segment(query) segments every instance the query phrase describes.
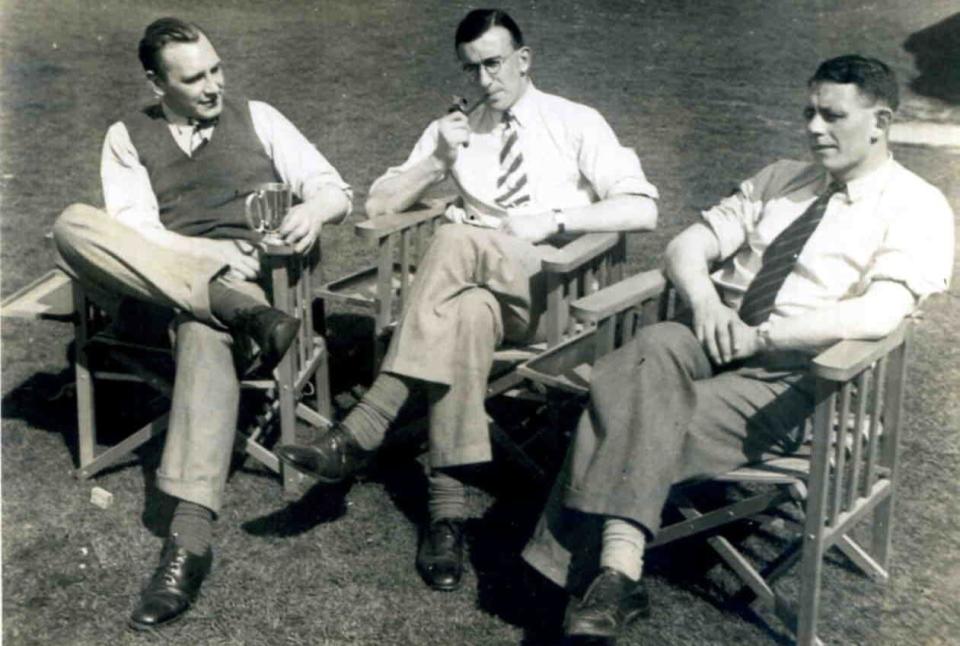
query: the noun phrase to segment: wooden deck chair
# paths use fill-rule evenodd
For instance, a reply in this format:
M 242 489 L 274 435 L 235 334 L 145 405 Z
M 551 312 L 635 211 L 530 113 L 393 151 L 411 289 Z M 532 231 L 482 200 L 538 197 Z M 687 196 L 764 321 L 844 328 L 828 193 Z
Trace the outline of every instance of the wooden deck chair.
M 75 365 L 78 424 L 79 465 L 74 474 L 86 480 L 121 460 L 155 436 L 166 430 L 168 414 L 162 414 L 111 447 L 98 450 L 95 382 L 103 380 L 143 382 L 167 400 L 172 394 L 172 377 L 156 359 L 170 357 L 170 347 L 131 342 L 111 334 L 104 315 L 88 298 L 82 287 L 58 269 L 53 271 L 5 299 L 0 310 L 4 316 L 12 316 L 73 321 L 76 353 Z M 263 267 L 270 277 L 269 295 L 275 307 L 299 317 L 302 322 L 297 338 L 271 378 L 249 379 L 241 382 L 243 390 L 257 390 L 266 394 L 264 407 L 248 428 L 241 429 L 243 451 L 282 477 L 285 495 L 296 495 L 303 476 L 291 469 L 282 469 L 279 460 L 269 448 L 267 434 L 279 426 L 281 443 L 295 442 L 295 424 L 298 417 L 318 427 L 328 427 L 331 414 L 327 353 L 323 338 L 315 333 L 312 307 L 314 282 L 319 282 L 319 245 L 307 256 L 269 255 L 264 257 Z M 313 406 L 307 405 L 307 397 L 313 397 Z
M 841 341 L 815 357 L 808 368 L 816 380 L 815 411 L 808 421 L 809 445 L 799 455 L 746 466 L 716 477 L 714 482 L 747 483 L 753 495 L 722 508 L 701 512 L 691 501 L 686 482 L 672 488 L 671 500 L 685 520 L 663 527 L 649 549 L 701 533 L 719 556 L 796 637 L 798 645 L 821 644 L 816 632 L 825 554 L 832 546 L 838 548 L 855 566 L 877 582 L 885 582 L 889 577 L 902 396 L 911 322 L 906 321 L 881 341 Z M 591 366 L 598 357 L 629 341 L 640 327 L 664 319 L 671 311 L 671 297 L 661 272 L 651 270 L 571 304 L 572 314 L 588 329 L 523 365 L 520 374 L 553 390 L 584 395 L 588 393 Z M 770 514 L 784 505 L 796 507 L 802 518 L 785 526 L 796 534 L 782 554 L 765 565 L 756 564 L 717 531 L 730 523 L 750 518 L 764 525 L 774 517 Z M 773 584 L 799 563 L 799 598 L 791 602 Z M 854 541 L 851 532 L 860 522 L 873 520 L 867 548 Z
M 383 355 L 389 335 L 396 323 L 415 275 L 418 261 L 423 255 L 436 228 L 445 223 L 444 211 L 453 198 L 438 198 L 421 203 L 404 212 L 369 219 L 356 225 L 356 234 L 377 247 L 376 264 L 324 285 L 316 294 L 325 301 L 359 307 L 374 317 L 374 373 Z M 574 300 L 622 279 L 625 260 L 625 234 L 595 233 L 578 236 L 543 260 L 543 268 L 547 282 L 546 341 L 535 345 L 521 346 L 508 345 L 496 351 L 486 398 L 502 395 L 526 397 L 522 379 L 515 369 L 519 364 L 563 340 L 576 330 L 579 323 L 569 315 L 569 306 Z M 513 459 L 529 470 L 534 477 L 547 478 L 542 467 L 526 455 L 523 445 L 513 441 L 497 424 L 491 424 L 493 439 Z

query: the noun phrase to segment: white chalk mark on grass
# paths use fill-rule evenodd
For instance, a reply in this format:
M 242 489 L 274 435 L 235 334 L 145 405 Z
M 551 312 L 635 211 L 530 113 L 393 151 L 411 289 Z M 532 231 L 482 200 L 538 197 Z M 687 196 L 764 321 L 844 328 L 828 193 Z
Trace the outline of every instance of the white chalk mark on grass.
M 955 124 L 920 121 L 909 121 L 911 122 L 894 123 L 891 130 L 891 139 L 893 143 L 936 147 L 949 148 L 954 148 L 960 151 L 960 125 Z

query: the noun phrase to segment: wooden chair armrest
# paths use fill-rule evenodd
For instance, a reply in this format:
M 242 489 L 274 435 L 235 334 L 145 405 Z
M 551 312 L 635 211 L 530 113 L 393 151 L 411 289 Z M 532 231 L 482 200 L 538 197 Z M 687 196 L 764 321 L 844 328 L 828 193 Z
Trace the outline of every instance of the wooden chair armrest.
M 596 323 L 613 315 L 640 304 L 663 293 L 666 288 L 666 280 L 661 270 L 649 270 L 635 275 L 575 301 L 571 305 L 571 314 L 578 320 L 584 323 Z
M 398 213 L 371 218 L 359 223 L 355 227 L 356 234 L 362 238 L 369 240 L 378 240 L 443 215 L 450 198 L 438 198 L 425 201 L 416 205 L 418 208 Z
M 903 322 L 887 336 L 875 341 L 847 340 L 836 343 L 816 356 L 812 361 L 811 372 L 816 377 L 838 382 L 848 381 L 867 368 L 874 362 L 886 355 L 903 343 L 911 323 L 909 319 Z
M 543 271 L 550 273 L 567 273 L 574 270 L 612 248 L 617 244 L 620 234 L 616 233 L 589 233 L 580 236 L 562 248 L 552 249 L 545 251 L 542 264 Z

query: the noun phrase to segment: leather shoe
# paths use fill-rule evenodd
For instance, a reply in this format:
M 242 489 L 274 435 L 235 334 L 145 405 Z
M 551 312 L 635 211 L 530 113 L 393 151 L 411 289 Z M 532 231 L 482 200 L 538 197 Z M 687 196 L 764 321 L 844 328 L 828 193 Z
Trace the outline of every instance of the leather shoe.
M 300 324 L 300 320 L 277 309 L 265 306 L 258 306 L 237 311 L 229 325 L 231 330 L 245 334 L 253 340 L 259 348 L 259 354 L 247 372 L 270 372 L 279 364 L 296 337 Z
M 570 636 L 615 639 L 619 632 L 632 621 L 641 616 L 648 617 L 650 612 L 648 595 L 644 583 L 634 581 L 619 571 L 604 567 L 590 585 L 581 599 L 571 599 L 567 607 L 564 625 L 566 635 Z
M 344 427 L 337 424 L 314 443 L 307 445 L 290 444 L 281 446 L 276 449 L 277 456 L 282 462 L 327 484 L 342 483 L 367 467 L 376 452 L 363 449 Z
M 149 583 L 142 593 L 138 604 L 130 617 L 129 625 L 136 630 L 150 630 L 169 623 L 179 618 L 188 610 L 198 593 L 202 582 L 210 570 L 212 562 L 212 551 L 209 547 L 203 555 L 196 555 L 177 545 L 174 537 L 168 537 L 165 542 L 161 554 L 159 563 Z
M 430 523 L 422 535 L 416 561 L 417 569 L 427 584 L 434 589 L 444 591 L 453 591 L 460 587 L 463 571 L 464 531 L 464 521 L 460 519 L 440 519 Z

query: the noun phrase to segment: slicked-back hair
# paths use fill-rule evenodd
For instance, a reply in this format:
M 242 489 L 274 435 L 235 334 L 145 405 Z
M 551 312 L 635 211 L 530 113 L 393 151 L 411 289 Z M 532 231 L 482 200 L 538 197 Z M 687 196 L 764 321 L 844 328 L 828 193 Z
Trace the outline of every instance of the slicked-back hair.
M 504 11 L 497 9 L 477 9 L 468 13 L 459 23 L 455 36 L 455 50 L 459 51 L 460 45 L 474 41 L 495 26 L 500 26 L 506 29 L 510 34 L 514 48 L 518 49 L 524 46 L 523 35 L 517 23 Z
M 139 43 L 138 56 L 145 71 L 154 73 L 164 78 L 164 72 L 160 64 L 160 52 L 164 46 L 172 42 L 179 43 L 193 43 L 198 42 L 203 32 L 199 26 L 174 17 L 165 17 L 154 21 L 146 28 L 143 36 Z
M 851 54 L 830 59 L 822 62 L 808 82 L 809 87 L 825 81 L 842 84 L 855 84 L 863 94 L 876 102 L 882 102 L 895 111 L 899 105 L 899 89 L 895 73 L 889 66 L 877 59 Z

